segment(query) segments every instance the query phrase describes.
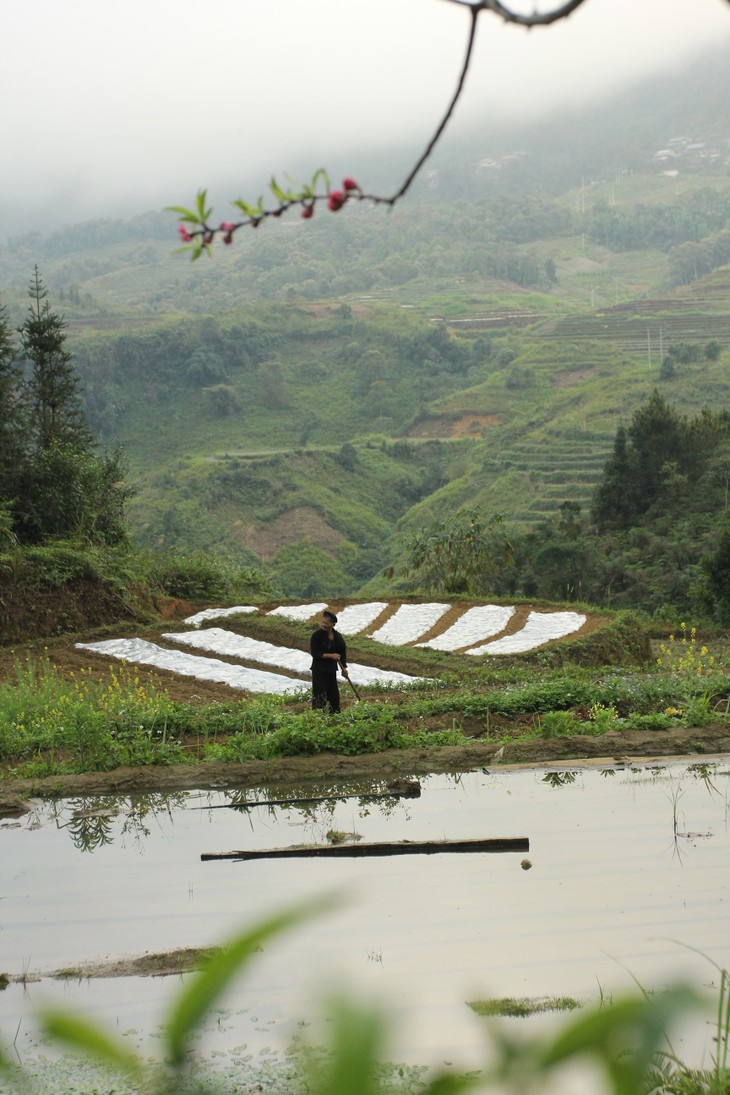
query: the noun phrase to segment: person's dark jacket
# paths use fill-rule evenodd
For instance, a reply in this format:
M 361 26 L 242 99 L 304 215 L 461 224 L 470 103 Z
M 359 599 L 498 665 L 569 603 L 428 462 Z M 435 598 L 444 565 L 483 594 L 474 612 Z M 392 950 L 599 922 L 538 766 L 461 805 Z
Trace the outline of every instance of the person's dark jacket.
M 338 666 L 347 667 L 345 639 L 336 629 L 331 640 L 326 631 L 320 628 L 312 634 L 310 642 L 310 650 L 313 658 L 311 668 L 313 672 L 337 674 Z M 340 661 L 329 658 L 323 658 L 323 654 L 340 653 Z

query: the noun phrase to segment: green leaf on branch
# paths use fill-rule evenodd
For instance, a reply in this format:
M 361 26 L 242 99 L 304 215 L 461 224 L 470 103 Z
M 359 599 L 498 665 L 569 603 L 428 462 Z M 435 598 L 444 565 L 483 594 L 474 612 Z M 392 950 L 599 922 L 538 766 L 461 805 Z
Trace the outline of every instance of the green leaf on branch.
M 274 176 L 272 176 L 270 183 L 270 188 L 273 194 L 280 203 L 290 202 L 296 200 L 296 194 L 290 191 L 286 192 L 278 185 Z
M 315 191 L 320 178 L 323 180 L 325 189 L 328 193 L 331 188 L 330 179 L 328 173 L 324 168 L 319 168 L 314 174 L 312 178 L 311 185 L 312 191 Z
M 179 214 L 181 219 L 187 222 L 197 224 L 201 223 L 196 213 L 184 207 L 178 206 L 168 206 L 164 209 Z
M 212 211 L 210 208 L 206 209 L 206 204 L 207 191 L 204 189 L 198 191 L 196 198 L 197 211 L 199 223 L 206 223 Z
M 261 206 L 255 206 L 241 199 L 240 199 L 232 203 L 238 208 L 248 217 L 253 219 L 261 216 L 263 210 Z

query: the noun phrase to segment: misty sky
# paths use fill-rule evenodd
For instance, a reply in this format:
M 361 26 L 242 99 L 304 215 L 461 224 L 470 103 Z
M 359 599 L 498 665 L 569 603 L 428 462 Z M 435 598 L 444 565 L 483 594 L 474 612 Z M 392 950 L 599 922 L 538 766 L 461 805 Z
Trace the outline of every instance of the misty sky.
M 240 196 L 254 199 L 270 177 L 304 164 L 313 171 L 322 164 L 358 176 L 358 149 L 424 145 L 451 96 L 460 67 L 468 22 L 467 11 L 445 0 L 49 0 L 2 0 L 3 35 L 1 139 L 4 156 L 0 197 L 0 237 L 99 216 L 112 218 L 190 201 L 199 186 L 209 186 L 219 215 L 228 215 L 227 199 Z M 706 49 L 730 40 L 730 4 L 725 0 L 590 0 L 564 24 L 531 30 L 503 26 L 491 13 L 481 16 L 476 55 L 453 131 L 454 135 L 480 118 L 535 118 L 561 104 L 584 104 L 644 75 L 680 68 Z M 535 5 L 514 0 L 522 11 Z

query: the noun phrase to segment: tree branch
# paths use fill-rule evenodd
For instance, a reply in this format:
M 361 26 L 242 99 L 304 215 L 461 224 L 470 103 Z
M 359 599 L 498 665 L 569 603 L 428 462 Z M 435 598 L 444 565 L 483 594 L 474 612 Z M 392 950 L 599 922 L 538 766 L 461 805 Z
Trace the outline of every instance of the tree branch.
M 456 89 L 448 108 L 441 122 L 437 128 L 425 150 L 398 191 L 390 199 L 385 199 L 390 206 L 394 205 L 407 191 L 434 149 L 450 120 L 463 90 L 470 65 L 476 33 L 477 22 L 479 10 L 476 6 L 468 5 L 470 9 L 470 27 L 465 55 Z
M 316 172 L 311 183 L 296 191 L 283 191 L 272 178 L 270 188 L 278 204 L 271 208 L 264 208 L 262 199 L 254 206 L 240 200 L 234 203 L 246 216 L 235 222 L 223 221 L 217 228 L 209 223 L 210 211 L 205 209 L 206 195 L 204 190 L 198 193 L 196 211 L 173 206 L 167 208 L 180 214 L 179 232 L 186 249 L 191 251 L 194 260 L 204 251 L 210 253 L 210 246 L 219 234 L 227 245 L 239 229 L 246 226 L 255 228 L 270 218 L 277 218 L 293 207 L 299 207 L 303 218 L 310 219 L 319 203 L 326 202 L 331 212 L 338 212 L 348 201 L 366 201 L 393 207 L 407 192 L 433 151 L 449 123 L 463 91 L 473 55 L 478 16 L 486 10 L 508 23 L 527 27 L 551 25 L 567 18 L 588 0 L 568 0 L 544 14 L 521 15 L 505 5 L 501 0 L 448 0 L 469 10 L 470 26 L 463 62 L 455 91 L 444 115 L 423 152 L 398 190 L 390 196 L 365 193 L 352 178 L 343 179 L 342 190 L 330 190 L 328 177 L 323 168 Z M 325 192 L 317 192 L 320 182 L 325 183 Z
M 513 11 L 498 0 L 450 0 L 450 2 L 470 8 L 473 14 L 477 14 L 483 11 L 490 11 L 509 23 L 530 27 L 541 25 L 548 25 L 565 19 L 582 5 L 587 0 L 570 0 L 549 12 L 544 14 L 521 15 Z

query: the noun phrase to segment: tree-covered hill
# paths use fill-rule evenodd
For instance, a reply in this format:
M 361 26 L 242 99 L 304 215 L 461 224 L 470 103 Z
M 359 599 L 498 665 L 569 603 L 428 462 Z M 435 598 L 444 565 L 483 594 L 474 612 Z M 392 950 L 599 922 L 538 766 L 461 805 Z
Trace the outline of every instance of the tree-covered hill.
M 123 442 L 135 494 L 128 507 L 134 533 L 143 544 L 180 550 L 213 549 L 224 556 L 267 563 L 281 592 L 295 596 L 354 591 L 393 559 L 403 534 L 467 506 L 505 514 L 511 529 L 524 533 L 557 516 L 566 502 L 588 514 L 617 430 L 657 389 L 684 415 L 730 405 L 727 365 L 730 322 L 719 286 L 730 270 L 716 272 L 707 287 L 665 293 L 656 311 L 652 301 L 561 319 L 540 319 L 526 327 L 487 329 L 474 320 L 466 327 L 423 317 L 418 311 L 377 304 L 258 305 L 227 320 L 187 320 L 80 339 L 76 357 L 86 391 L 91 423 L 106 443 Z
M 209 551 L 250 564 L 263 561 L 282 595 L 353 593 L 397 556 L 403 535 L 468 507 L 503 514 L 516 535 L 559 524 L 565 506 L 588 516 L 618 431 L 657 390 L 683 416 L 730 407 L 727 367 L 730 353 L 730 123 L 718 106 L 717 89 L 729 85 L 726 69 L 708 62 L 674 80 L 670 111 L 661 80 L 583 118 L 576 115 L 534 132 L 484 133 L 440 151 L 426 180 L 390 214 L 360 206 L 307 221 L 283 218 L 194 264 L 174 254 L 174 216 L 158 212 L 127 222 L 109 220 L 11 239 L 0 249 L 0 291 L 13 323 L 21 322 L 29 271 L 38 261 L 53 302 L 68 320 L 68 347 L 81 377 L 89 426 L 105 446 L 123 445 L 133 495 L 128 508 L 132 534 L 144 546 Z

